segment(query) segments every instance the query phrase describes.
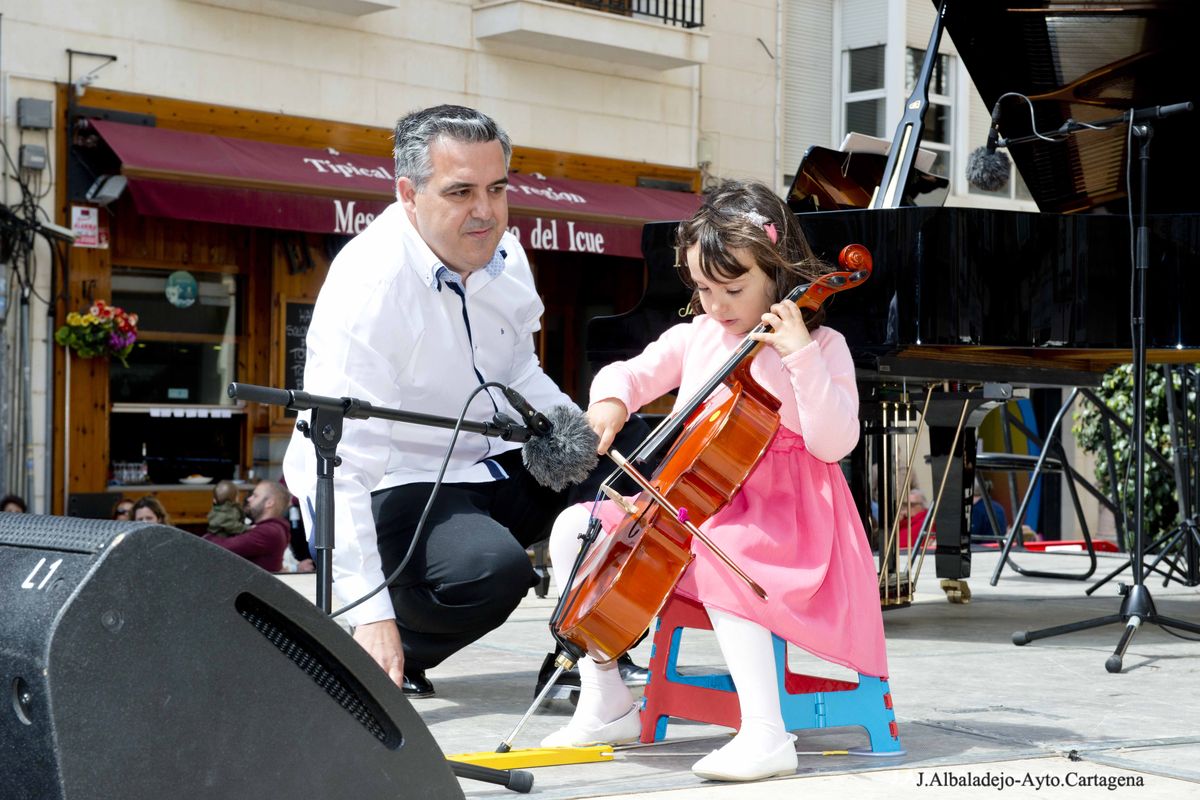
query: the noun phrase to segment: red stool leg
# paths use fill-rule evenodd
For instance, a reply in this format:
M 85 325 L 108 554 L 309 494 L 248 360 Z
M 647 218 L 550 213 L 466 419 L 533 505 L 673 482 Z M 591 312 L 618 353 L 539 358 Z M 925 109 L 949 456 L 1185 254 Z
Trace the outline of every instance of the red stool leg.
M 678 671 L 677 662 L 680 638 L 684 629 L 711 630 L 711 624 L 702 604 L 673 594 L 660 615 L 654 637 L 649 680 L 645 688 L 641 715 L 642 729 L 640 740 L 645 743 L 661 740 L 665 735 L 668 718 L 673 717 L 738 728 L 740 724 L 740 709 L 736 693 L 727 673 L 718 672 L 709 674 L 681 675 Z

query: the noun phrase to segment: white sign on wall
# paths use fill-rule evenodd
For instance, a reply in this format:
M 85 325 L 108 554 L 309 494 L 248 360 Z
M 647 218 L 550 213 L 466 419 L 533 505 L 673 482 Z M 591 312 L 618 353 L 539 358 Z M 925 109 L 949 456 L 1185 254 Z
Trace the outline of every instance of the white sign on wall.
M 108 242 L 107 231 L 102 231 L 100 221 L 98 208 L 87 206 L 72 206 L 71 213 L 71 229 L 75 237 L 73 244 L 77 247 L 94 248 L 108 248 Z

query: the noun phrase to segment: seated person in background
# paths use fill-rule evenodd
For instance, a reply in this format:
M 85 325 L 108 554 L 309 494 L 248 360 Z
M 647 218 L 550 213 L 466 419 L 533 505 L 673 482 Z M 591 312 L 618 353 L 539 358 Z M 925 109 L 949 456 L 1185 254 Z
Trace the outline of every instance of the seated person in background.
M 290 526 L 286 517 L 291 495 L 282 485 L 274 481 L 262 480 L 257 483 L 253 491 L 245 500 L 244 511 L 253 524 L 242 533 L 231 536 L 208 533 L 203 538 L 241 556 L 270 572 L 282 571 L 284 552 L 290 541 Z
M 245 513 L 242 506 L 238 501 L 239 493 L 236 484 L 229 480 L 221 480 L 215 486 L 213 492 L 212 508 L 207 514 L 208 533 L 223 536 L 231 536 L 239 534 L 246 530 Z
M 971 539 L 992 539 L 1005 536 L 1007 529 L 1007 521 L 1006 514 L 1002 505 L 994 499 L 990 500 L 999 530 L 993 530 L 989 520 L 984 502 L 980 479 L 976 478 L 973 489 L 970 529 Z M 987 487 L 990 496 L 991 485 L 989 480 Z
M 164 507 L 156 497 L 148 495 L 137 500 L 133 505 L 133 520 L 141 522 L 146 522 L 169 525 L 169 517 Z
M 117 521 L 130 521 L 132 517 L 134 502 L 127 498 L 121 498 L 115 504 L 112 511 L 111 518 Z
M 21 496 L 10 494 L 0 499 L 0 511 L 11 513 L 27 513 L 27 505 Z
M 304 526 L 298 497 L 293 496 L 288 508 L 288 517 L 290 529 L 290 546 L 291 554 L 295 563 L 294 571 L 298 573 L 310 573 L 315 571 L 315 565 L 312 552 L 310 550 Z M 286 488 L 286 480 L 281 478 L 280 483 Z
M 916 542 L 929 511 L 926 505 L 924 493 L 920 489 L 912 488 L 909 493 L 907 504 L 901 508 L 899 518 L 898 535 L 898 548 L 908 548 L 914 546 Z

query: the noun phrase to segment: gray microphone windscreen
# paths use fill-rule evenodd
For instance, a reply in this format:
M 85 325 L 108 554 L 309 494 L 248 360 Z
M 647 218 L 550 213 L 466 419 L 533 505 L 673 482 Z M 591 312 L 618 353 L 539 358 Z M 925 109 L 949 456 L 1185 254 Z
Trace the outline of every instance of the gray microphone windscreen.
M 979 147 L 968 156 L 966 175 L 969 184 L 985 191 L 996 191 L 1005 187 L 1009 180 L 1011 165 L 1009 157 L 1003 153 L 994 150 L 990 151 L 985 147 Z
M 532 437 L 524 444 L 522 452 L 523 461 L 530 474 L 538 483 L 555 491 L 561 491 L 570 485 L 584 482 L 598 463 L 597 446 L 599 440 L 582 413 L 576 409 L 566 406 L 555 406 L 544 413 L 553 426 L 549 435 Z

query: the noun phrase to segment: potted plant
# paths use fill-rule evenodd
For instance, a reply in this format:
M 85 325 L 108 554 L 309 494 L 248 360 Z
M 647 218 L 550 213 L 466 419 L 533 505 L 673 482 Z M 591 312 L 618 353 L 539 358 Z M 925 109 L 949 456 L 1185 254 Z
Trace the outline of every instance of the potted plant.
M 1095 457 L 1096 485 L 1123 508 L 1129 521 L 1126 527 L 1127 540 L 1133 536 L 1131 516 L 1134 500 L 1133 452 L 1129 434 L 1114 425 L 1111 429 L 1113 449 L 1118 463 L 1114 465 L 1118 478 L 1116 487 L 1111 485 L 1108 459 L 1104 443 L 1104 416 L 1088 402 L 1076 407 L 1073 430 L 1080 447 Z M 1147 455 L 1145 462 L 1143 520 L 1147 543 L 1176 525 L 1179 513 L 1174 474 Z M 1167 409 L 1166 379 L 1163 371 L 1152 366 L 1146 370 L 1145 403 L 1145 445 L 1160 452 L 1169 463 L 1179 456 L 1172 442 Z M 1110 410 L 1129 427 L 1133 421 L 1133 369 L 1125 364 L 1106 373 L 1101 386 L 1094 390 Z M 1178 402 L 1184 390 L 1177 370 L 1167 370 Z M 1190 408 L 1196 399 L 1190 391 L 1184 402 Z
M 127 312 L 119 307 L 110 305 L 103 300 L 97 300 L 85 313 L 71 312 L 67 315 L 66 323 L 55 332 L 55 342 L 72 350 L 81 358 L 90 358 L 100 356 L 110 356 L 120 361 L 123 366 L 128 366 L 127 359 L 137 338 L 137 314 Z

